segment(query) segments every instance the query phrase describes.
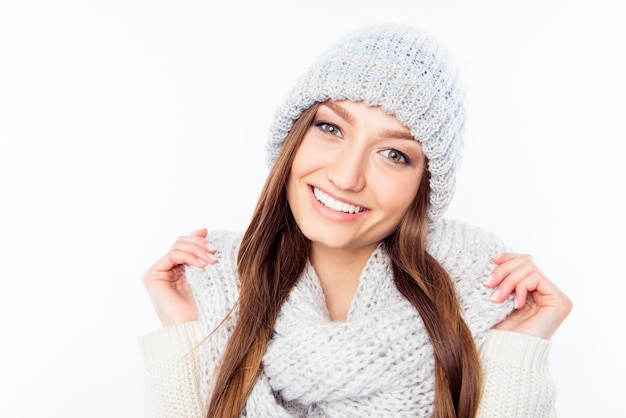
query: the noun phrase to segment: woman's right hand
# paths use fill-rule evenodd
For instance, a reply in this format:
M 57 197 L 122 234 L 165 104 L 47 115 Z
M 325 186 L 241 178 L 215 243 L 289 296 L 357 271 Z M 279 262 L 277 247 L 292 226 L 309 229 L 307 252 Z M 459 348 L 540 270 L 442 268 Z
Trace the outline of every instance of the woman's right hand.
M 208 232 L 206 228 L 193 231 L 190 235 L 179 237 L 167 253 L 143 274 L 143 283 L 149 295 L 161 324 L 165 327 L 186 322 L 197 320 L 198 316 L 197 309 L 190 286 L 184 274 L 184 265 L 186 264 L 202 268 L 209 264 L 215 264 L 219 261 L 214 256 L 216 250 L 206 239 Z

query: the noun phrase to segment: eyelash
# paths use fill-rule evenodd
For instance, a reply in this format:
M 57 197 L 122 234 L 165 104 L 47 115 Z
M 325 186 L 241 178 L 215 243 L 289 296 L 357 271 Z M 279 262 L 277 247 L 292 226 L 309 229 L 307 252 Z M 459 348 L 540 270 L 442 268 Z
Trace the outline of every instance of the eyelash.
M 336 136 L 340 136 L 341 132 L 341 129 L 336 125 L 328 122 L 322 121 L 316 121 L 313 125 L 319 128 L 325 133 Z M 325 129 L 325 126 L 334 128 L 338 132 L 332 133 L 334 132 L 330 132 Z
M 313 126 L 320 128 L 323 132 L 331 135 L 341 137 L 341 129 L 337 125 L 324 121 L 314 121 Z M 394 164 L 407 165 L 411 165 L 411 160 L 406 154 L 399 150 L 392 148 L 383 150 L 379 153 L 388 153 L 393 152 L 398 154 L 402 161 L 396 161 L 391 158 L 387 155 L 383 155 Z M 335 133 L 327 131 L 326 127 L 330 127 L 336 130 Z
M 390 148 L 391 149 L 386 149 L 380 152 L 388 159 L 393 163 L 396 164 L 406 165 L 410 165 L 411 161 L 409 157 L 404 153 L 396 149 Z M 390 157 L 388 155 L 384 155 L 384 153 L 390 153 L 392 152 L 397 153 L 398 155 L 402 160 L 403 161 L 398 161 L 394 160 Z

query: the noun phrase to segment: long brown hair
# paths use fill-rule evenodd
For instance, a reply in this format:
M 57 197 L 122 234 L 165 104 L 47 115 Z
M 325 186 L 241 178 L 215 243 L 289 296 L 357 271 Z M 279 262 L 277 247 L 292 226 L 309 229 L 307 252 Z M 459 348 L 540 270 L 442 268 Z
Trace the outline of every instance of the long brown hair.
M 435 417 L 474 417 L 480 400 L 482 377 L 478 353 L 470 331 L 462 317 L 454 285 L 449 275 L 439 262 L 426 251 L 427 217 L 427 210 L 430 191 L 428 172 L 422 178 L 417 195 L 395 232 L 384 240 L 392 262 L 396 287 L 417 309 L 429 334 L 435 355 Z
M 243 237 L 238 256 L 238 271 L 241 287 L 237 310 L 238 318 L 232 334 L 228 341 L 209 404 L 207 417 L 237 418 L 241 415 L 259 372 L 263 355 L 282 305 L 302 273 L 309 255 L 310 245 L 297 226 L 287 203 L 286 185 L 292 162 L 301 140 L 315 117 L 319 104 L 315 103 L 299 117 L 290 131 L 266 181 L 249 226 Z M 453 283 L 445 270 L 425 249 L 429 192 L 428 176 L 424 175 L 416 197 L 396 231 L 384 240 L 393 264 L 395 282 L 398 289 L 419 311 L 434 347 L 436 372 L 435 399 L 435 416 L 439 418 L 448 417 L 471 417 L 475 415 L 480 397 L 481 374 L 477 351 L 469 330 L 462 318 Z

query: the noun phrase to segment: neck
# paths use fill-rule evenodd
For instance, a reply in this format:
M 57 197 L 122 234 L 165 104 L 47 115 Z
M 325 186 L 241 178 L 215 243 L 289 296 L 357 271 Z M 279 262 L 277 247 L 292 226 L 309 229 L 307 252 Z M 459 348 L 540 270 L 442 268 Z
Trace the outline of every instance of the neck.
M 332 320 L 346 320 L 352 298 L 357 289 L 360 275 L 371 254 L 378 245 L 377 243 L 354 249 L 336 249 L 320 246 L 312 242 L 310 261 L 315 270 L 324 291 L 328 311 Z

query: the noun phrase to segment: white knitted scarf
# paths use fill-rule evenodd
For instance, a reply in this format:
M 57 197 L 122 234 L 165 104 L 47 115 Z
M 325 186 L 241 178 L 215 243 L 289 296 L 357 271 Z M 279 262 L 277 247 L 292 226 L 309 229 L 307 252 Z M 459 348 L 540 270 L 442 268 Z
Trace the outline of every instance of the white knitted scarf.
M 300 279 L 285 303 L 277 320 L 274 333 L 263 359 L 261 374 L 247 402 L 246 417 L 295 417 L 317 416 L 340 417 L 409 417 L 431 415 L 434 396 L 434 356 L 425 327 L 416 310 L 396 289 L 389 259 L 380 246 L 373 253 L 362 272 L 358 288 L 351 305 L 346 321 L 334 322 L 329 318 L 321 285 L 312 266 L 308 264 Z
M 259 376 L 247 401 L 245 416 L 257 418 L 328 416 L 333 417 L 378 417 L 431 416 L 434 399 L 434 353 L 425 327 L 415 308 L 399 293 L 394 284 L 390 261 L 382 246 L 374 251 L 364 268 L 346 320 L 337 323 L 330 320 L 321 286 L 313 267 L 308 264 L 284 305 L 275 325 L 275 332 L 267 346 Z M 479 349 L 487 331 L 513 309 L 512 297 L 507 303 L 493 304 L 489 300 L 491 290 L 485 288 L 482 281 L 493 269 L 489 256 L 507 249 L 498 240 L 478 229 L 450 221 L 442 221 L 429 234 L 428 250 L 448 271 L 455 284 L 464 318 Z M 236 261 L 241 235 L 236 233 L 211 233 L 211 240 L 218 249 L 219 264 L 202 269 L 188 267 L 186 276 L 192 286 L 198 308 L 202 335 L 212 335 L 200 347 L 200 388 L 202 396 L 208 396 L 227 341 L 233 330 L 236 315 L 230 316 L 222 326 L 217 326 L 236 303 L 239 294 Z

